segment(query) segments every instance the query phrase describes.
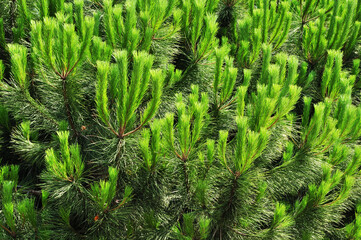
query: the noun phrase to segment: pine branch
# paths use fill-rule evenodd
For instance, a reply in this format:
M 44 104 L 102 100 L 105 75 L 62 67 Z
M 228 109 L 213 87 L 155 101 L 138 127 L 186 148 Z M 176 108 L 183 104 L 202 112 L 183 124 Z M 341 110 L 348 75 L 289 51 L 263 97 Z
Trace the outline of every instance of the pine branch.
M 69 123 L 77 139 L 79 137 L 79 133 L 75 126 L 71 111 L 70 105 L 69 103 L 69 99 L 67 93 L 67 77 L 63 77 L 65 78 L 62 78 L 62 90 L 63 98 L 65 106 L 67 116 L 68 120 Z

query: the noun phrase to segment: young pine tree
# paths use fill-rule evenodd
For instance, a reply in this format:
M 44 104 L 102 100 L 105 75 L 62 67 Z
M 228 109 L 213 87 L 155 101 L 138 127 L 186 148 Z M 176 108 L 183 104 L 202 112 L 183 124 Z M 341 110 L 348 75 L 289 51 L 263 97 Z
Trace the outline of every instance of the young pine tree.
M 254 240 L 348 240 L 361 238 L 361 107 L 360 103 L 361 75 L 361 0 L 334 1 L 326 0 L 104 0 L 20 0 L 16 1 L 0 1 L 0 239 L 87 239 Z

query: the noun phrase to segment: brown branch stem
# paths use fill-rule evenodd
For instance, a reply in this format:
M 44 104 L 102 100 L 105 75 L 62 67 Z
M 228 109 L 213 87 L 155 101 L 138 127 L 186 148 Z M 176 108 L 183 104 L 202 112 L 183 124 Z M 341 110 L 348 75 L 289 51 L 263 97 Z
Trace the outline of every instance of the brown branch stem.
M 121 138 L 125 137 L 131 134 L 136 132 L 141 129 L 144 125 L 144 123 L 140 124 L 139 126 L 132 130 L 126 133 L 121 135 Z
M 67 82 L 65 81 L 67 80 L 65 76 L 63 79 L 62 77 L 62 91 L 64 103 L 66 111 L 68 121 L 76 137 L 80 136 L 79 135 L 78 131 L 76 129 L 73 118 L 71 112 L 71 108 L 69 102 L 67 90 L 67 85 L 66 87 Z
M 114 211 L 118 209 L 123 206 L 126 202 L 128 198 L 126 198 L 128 197 L 124 198 L 120 204 L 116 207 L 110 210 L 110 211 Z
M 16 237 L 16 233 L 10 230 L 1 224 L 0 225 L 1 229 L 2 228 L 7 232 L 14 238 Z

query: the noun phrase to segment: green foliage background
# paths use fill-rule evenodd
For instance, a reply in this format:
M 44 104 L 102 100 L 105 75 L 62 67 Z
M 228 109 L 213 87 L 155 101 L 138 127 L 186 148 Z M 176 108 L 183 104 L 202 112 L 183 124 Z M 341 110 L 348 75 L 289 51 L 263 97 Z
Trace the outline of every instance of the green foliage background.
M 281 240 L 294 239 L 311 240 L 361 239 L 361 107 L 360 103 L 361 77 L 361 0 L 73 0 L 1 0 L 0 8 L 0 239 L 176 239 L 193 240 L 216 239 L 268 239 Z

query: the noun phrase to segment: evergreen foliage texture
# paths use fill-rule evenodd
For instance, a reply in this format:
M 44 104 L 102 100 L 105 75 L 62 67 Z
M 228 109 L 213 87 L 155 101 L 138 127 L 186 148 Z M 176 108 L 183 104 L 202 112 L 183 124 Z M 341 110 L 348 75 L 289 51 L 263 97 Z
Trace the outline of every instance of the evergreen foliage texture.
M 361 238 L 361 0 L 88 0 L 0 0 L 0 239 L 51 239 L 210 240 L 356 240 Z

